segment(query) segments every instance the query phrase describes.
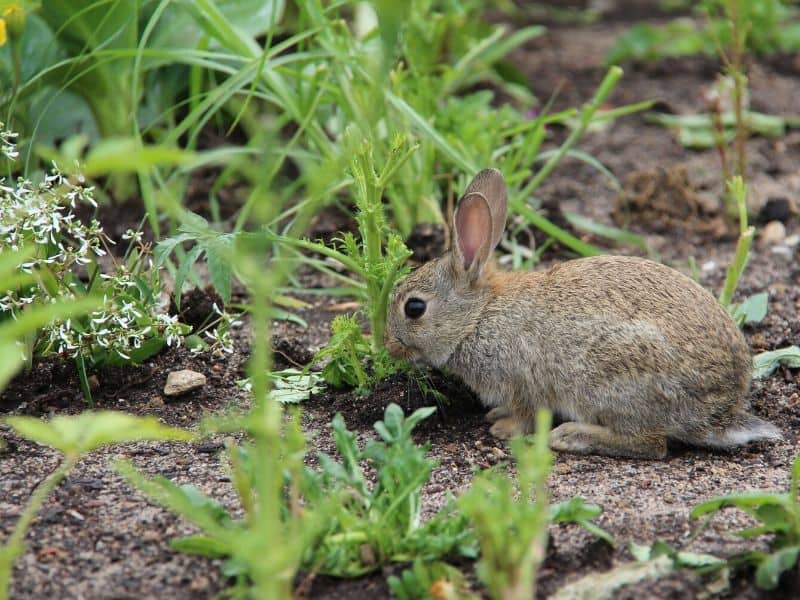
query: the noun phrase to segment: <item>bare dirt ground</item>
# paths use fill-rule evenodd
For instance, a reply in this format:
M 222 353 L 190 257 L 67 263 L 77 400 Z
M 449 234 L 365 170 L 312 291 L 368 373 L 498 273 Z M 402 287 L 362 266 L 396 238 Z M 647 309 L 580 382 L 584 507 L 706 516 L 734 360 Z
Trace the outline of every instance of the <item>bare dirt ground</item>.
M 191 531 L 180 519 L 146 501 L 113 471 L 108 460 L 116 456 L 128 457 L 146 472 L 193 484 L 235 510 L 237 503 L 220 454 L 222 438 L 198 444 L 139 443 L 94 453 L 81 462 L 49 500 L 27 536 L 28 550 L 15 567 L 12 598 L 212 598 L 226 587 L 215 561 L 173 553 L 167 545 L 170 538 Z M 606 509 L 597 522 L 619 541 L 615 549 L 597 541 L 576 527 L 551 527 L 551 545 L 539 579 L 543 596 L 591 571 L 604 570 L 630 558 L 627 542 L 650 543 L 659 538 L 684 547 L 696 525 L 688 519 L 692 506 L 708 498 L 737 490 L 786 490 L 790 463 L 800 449 L 800 373 L 781 369 L 767 380 L 752 384 L 752 411 L 781 427 L 784 439 L 779 443 L 753 445 L 727 454 L 675 446 L 663 462 L 559 455 L 549 482 L 554 501 L 580 496 Z M 704 226 L 713 219 L 721 185 L 716 151 L 690 152 L 680 146 L 670 132 L 634 115 L 584 137 L 579 147 L 597 158 L 623 181 L 681 169 L 686 173 L 667 197 L 699 202 L 704 211 L 666 228 L 658 214 L 631 211 L 629 228 L 644 235 L 665 262 L 687 271 L 690 256 L 697 260 L 703 284 L 717 294 L 736 243 L 730 234 Z M 192 428 L 202 417 L 248 401 L 235 385 L 248 354 L 247 331 L 242 331 L 236 354 L 221 362 L 181 350 L 167 352 L 139 367 L 98 372 L 97 406 L 157 416 L 170 424 Z M 436 511 L 448 493 L 466 489 L 475 470 L 497 463 L 505 447 L 490 436 L 480 407 L 464 387 L 437 374 L 435 380 L 449 399 L 416 432 L 417 441 L 430 441 L 432 455 L 440 462 L 423 494 L 426 514 Z M 557 106 L 573 106 L 588 99 L 604 74 L 603 54 L 625 25 L 613 21 L 582 28 L 557 27 L 511 56 L 541 99 L 560 86 Z M 800 342 L 800 266 L 798 246 L 779 241 L 757 244 L 739 290 L 740 296 L 769 291 L 769 312 L 764 322 L 744 328 L 754 353 Z M 629 66 L 611 101 L 614 106 L 657 97 L 661 108 L 680 113 L 702 111 L 701 89 L 712 82 L 720 66 L 712 59 L 698 58 Z M 350 427 L 366 440 L 389 401 L 409 410 L 431 403 L 403 377 L 387 380 L 369 398 L 330 392 L 313 398 L 303 406 L 311 450 L 331 451 L 329 421 L 339 411 Z M 2 413 L 42 415 L 79 413 L 84 407 L 73 366 L 46 360 L 16 379 L 0 398 Z M 800 192 L 800 131 L 777 140 L 754 138 L 748 142 L 755 213 L 764 216 L 767 200 L 783 199 L 796 210 Z M 8 534 L 33 489 L 58 463 L 56 453 L 19 439 L 2 425 L 0 434 L 9 445 L 0 455 L 0 534 Z M 560 167 L 538 193 L 553 218 L 564 209 L 613 225 L 618 193 L 592 169 L 575 161 Z M 752 62 L 750 72 L 752 108 L 772 114 L 800 115 L 800 60 L 787 56 Z M 276 361 L 280 364 L 304 363 L 326 340 L 329 321 L 336 314 L 332 301 L 318 300 L 314 307 L 300 312 L 310 325 L 305 329 L 281 321 L 275 324 Z M 318 576 L 309 593 L 310 598 L 388 598 L 384 572 L 347 582 Z M 717 517 L 688 548 L 727 557 L 746 546 L 730 532 L 747 522 L 731 510 Z M 683 571 L 662 581 L 641 583 L 619 595 L 625 598 L 688 598 L 701 592 L 700 577 Z M 168 371 L 189 367 L 207 374 L 209 383 L 200 391 L 175 402 L 160 394 Z M 735 577 L 729 597 L 765 598 L 745 574 Z M 800 597 L 800 574 L 794 570 L 773 597 Z M 797 214 L 776 215 L 786 222 L 788 240 L 799 231 Z M 560 248 L 546 253 L 544 265 L 569 257 Z M 309 286 L 321 284 L 308 274 Z

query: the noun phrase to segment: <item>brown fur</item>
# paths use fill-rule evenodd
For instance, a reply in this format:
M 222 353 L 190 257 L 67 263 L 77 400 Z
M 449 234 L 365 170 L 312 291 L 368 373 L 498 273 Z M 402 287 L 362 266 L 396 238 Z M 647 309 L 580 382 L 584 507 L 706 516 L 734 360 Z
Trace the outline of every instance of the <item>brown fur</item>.
M 728 314 L 708 291 L 677 271 L 644 258 L 604 256 L 569 261 L 544 272 L 499 272 L 489 257 L 465 271 L 459 248 L 459 230 L 454 230 L 454 248 L 440 258 L 422 266 L 399 285 L 393 296 L 387 326 L 387 341 L 392 352 L 459 375 L 491 408 L 492 432 L 502 438 L 532 431 L 535 411 L 546 406 L 568 421 L 551 431 L 551 447 L 559 451 L 656 458 L 665 456 L 667 437 L 702 446 L 730 447 L 754 440 L 779 437 L 775 427 L 745 412 L 752 363 L 744 338 Z M 420 319 L 407 319 L 402 308 L 410 296 L 426 300 L 427 310 Z M 499 172 L 486 170 L 476 178 L 489 183 L 483 195 L 497 194 Z M 492 248 L 496 245 L 494 231 L 484 232 Z M 461 222 L 479 223 L 487 220 L 464 218 Z M 505 192 L 499 207 L 505 211 Z M 469 189 L 480 192 L 480 182 Z

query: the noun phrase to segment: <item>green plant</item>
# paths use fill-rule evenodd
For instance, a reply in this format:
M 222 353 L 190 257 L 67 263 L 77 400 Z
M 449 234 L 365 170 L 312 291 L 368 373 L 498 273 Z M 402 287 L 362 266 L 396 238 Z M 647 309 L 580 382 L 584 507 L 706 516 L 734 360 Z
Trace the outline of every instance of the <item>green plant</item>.
M 410 568 L 405 570 L 398 576 L 392 575 L 387 578 L 387 583 L 392 594 L 397 600 L 474 600 L 479 597 L 470 591 L 468 581 L 462 572 L 453 566 L 443 562 L 427 562 L 417 558 Z
M 797 492 L 800 487 L 800 455 L 793 461 L 788 494 L 756 492 L 732 494 L 718 497 L 698 505 L 691 512 L 691 518 L 710 516 L 727 507 L 735 507 L 745 512 L 757 521 L 757 525 L 736 532 L 740 537 L 748 539 L 767 534 L 772 535 L 769 551 L 756 550 L 748 551 L 738 555 L 730 560 L 734 564 L 747 564 L 755 566 L 755 581 L 758 588 L 770 590 L 776 588 L 783 573 L 795 567 L 800 556 L 800 499 Z
M 480 579 L 486 586 L 492 598 L 500 600 L 528 600 L 534 596 L 536 575 L 539 566 L 544 559 L 547 541 L 547 527 L 550 515 L 548 504 L 546 481 L 551 468 L 552 458 L 547 443 L 551 417 L 548 411 L 538 411 L 536 421 L 536 433 L 532 444 L 527 444 L 521 437 L 512 441 L 512 451 L 516 460 L 519 483 L 519 500 L 515 500 L 516 493 L 511 479 L 495 470 L 484 472 L 475 478 L 470 489 L 459 499 L 459 506 L 475 527 L 481 553 L 476 570 Z
M 304 442 L 297 414 L 288 424 L 275 450 L 283 472 L 280 485 L 276 485 L 269 499 L 275 503 L 273 528 L 280 528 L 291 542 L 289 547 L 281 550 L 275 558 L 285 569 L 292 565 L 291 571 L 274 571 L 286 587 L 292 582 L 285 576 L 301 565 L 310 571 L 350 577 L 361 575 L 390 562 L 407 562 L 415 559 L 432 560 L 451 554 L 475 556 L 474 542 L 465 520 L 450 504 L 426 523 L 421 522 L 421 489 L 435 463 L 426 457 L 427 446 L 415 446 L 410 435 L 414 426 L 433 412 L 432 408 L 420 409 L 405 419 L 399 406 L 391 404 L 375 427 L 381 439 L 368 442 L 363 450 L 358 448 L 354 433 L 347 430 L 341 416 L 335 417 L 332 424 L 334 440 L 341 462 L 321 452 L 318 471 L 303 466 Z M 264 475 L 256 462 L 254 446 L 247 444 L 228 450 L 232 477 L 245 512 L 243 520 L 235 520 L 216 502 L 203 496 L 192 486 L 178 486 L 163 477 L 146 479 L 129 465 L 121 463 L 118 468 L 129 480 L 151 497 L 179 513 L 202 529 L 202 534 L 174 541 L 172 546 L 182 551 L 226 557 L 225 574 L 240 577 L 240 585 L 246 587 L 255 577 L 255 569 L 264 559 L 248 540 L 262 534 L 254 528 L 258 508 L 253 497 Z M 361 463 L 366 463 L 375 475 L 375 483 L 370 485 Z M 226 427 L 253 426 L 251 417 Z
M 800 347 L 796 346 L 791 346 L 781 349 L 764 352 L 753 356 L 753 379 L 764 379 L 770 375 L 781 365 L 795 369 L 800 368 Z
M 401 363 L 389 356 L 384 347 L 375 352 L 362 331 L 358 318 L 354 315 L 348 316 L 340 315 L 333 318 L 331 325 L 331 336 L 327 344 L 314 357 L 309 365 L 325 361 L 321 374 L 326 383 L 336 388 L 352 387 L 358 394 L 366 394 L 375 383 L 402 369 Z
M 742 177 L 737 175 L 727 182 L 728 194 L 734 199 L 738 211 L 740 232 L 734 257 L 726 272 L 726 278 L 718 300 L 731 314 L 740 325 L 749 318 L 753 319 L 756 302 L 751 298 L 741 304 L 732 304 L 732 299 L 741 276 L 749 259 L 749 252 L 755 231 L 754 227 L 748 225 L 747 208 L 747 187 Z
M 607 64 L 618 64 L 631 59 L 655 60 L 668 56 L 681 56 L 699 54 L 716 54 L 719 44 L 728 45 L 737 33 L 746 33 L 746 46 L 756 53 L 767 54 L 779 51 L 791 51 L 800 48 L 800 29 L 794 17 L 797 11 L 790 3 L 779 0 L 706 0 L 695 4 L 695 10 L 704 22 L 702 26 L 698 26 L 695 21 L 687 19 L 676 19 L 662 26 L 637 24 L 618 38 L 606 55 Z M 728 19 L 717 16 L 722 12 L 728 11 L 734 2 L 739 5 L 734 7 L 738 11 L 741 24 L 735 31 Z
M 13 562 L 24 552 L 24 539 L 28 529 L 38 510 L 80 459 L 85 454 L 103 446 L 143 440 L 193 440 L 193 435 L 186 431 L 162 425 L 155 417 L 142 418 L 111 411 L 87 412 L 77 416 L 57 416 L 47 422 L 31 417 L 8 417 L 4 419 L 21 437 L 55 449 L 64 455 L 60 465 L 43 480 L 33 492 L 24 510 L 4 545 L 0 547 L 0 600 L 7 600 Z
M 95 218 L 85 225 L 73 211 L 80 204 L 94 206 L 93 188 L 84 186 L 81 178 L 69 178 L 54 169 L 39 185 L 20 178 L 13 187 L 3 186 L 0 190 L 0 244 L 13 250 L 28 246 L 31 255 L 16 266 L 19 272 L 29 275 L 28 281 L 7 288 L 0 300 L 0 320 L 16 319 L 32 307 L 90 297 L 103 298 L 99 306 L 84 316 L 54 318 L 43 326 L 37 335 L 27 336 L 26 358 L 29 362 L 33 357 L 57 353 L 74 359 L 85 384 L 87 365 L 122 364 L 141 361 L 157 352 L 165 345 L 179 344 L 190 328 L 178 322 L 178 318 L 158 312 L 159 276 L 149 260 L 150 250 L 139 231 L 129 231 L 122 236 L 131 243 L 122 259 L 112 259 L 115 270 L 112 274 L 102 272 L 96 259 L 106 255 L 111 241 Z

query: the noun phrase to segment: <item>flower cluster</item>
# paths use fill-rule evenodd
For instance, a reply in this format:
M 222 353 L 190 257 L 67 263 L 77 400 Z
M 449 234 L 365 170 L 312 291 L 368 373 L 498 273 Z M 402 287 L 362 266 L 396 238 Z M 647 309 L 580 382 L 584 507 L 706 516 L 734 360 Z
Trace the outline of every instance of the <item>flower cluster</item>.
M 96 207 L 92 187 L 87 187 L 81 178 L 71 179 L 55 169 L 38 184 L 20 178 L 11 186 L 0 178 L 0 252 L 25 250 L 24 259 L 17 267 L 21 271 L 34 276 L 35 283 L 16 289 L 5 290 L 0 297 L 0 319 L 15 318 L 29 305 L 68 301 L 90 293 L 102 298 L 101 307 L 83 317 L 53 321 L 42 330 L 30 351 L 40 355 L 55 352 L 72 358 L 82 355 L 97 364 L 107 360 L 124 361 L 140 359 L 151 353 L 141 350 L 147 346 L 156 349 L 162 345 L 179 346 L 191 328 L 159 310 L 160 279 L 150 257 L 150 248 L 142 239 L 141 232 L 129 231 L 122 237 L 131 243 L 131 249 L 121 263 L 114 259 L 107 260 L 114 265 L 110 273 L 101 273 L 96 259 L 106 256 L 111 241 L 95 218 L 85 224 L 73 211 L 81 204 Z M 14 135 L 0 126 L 0 151 L 9 158 L 15 157 Z

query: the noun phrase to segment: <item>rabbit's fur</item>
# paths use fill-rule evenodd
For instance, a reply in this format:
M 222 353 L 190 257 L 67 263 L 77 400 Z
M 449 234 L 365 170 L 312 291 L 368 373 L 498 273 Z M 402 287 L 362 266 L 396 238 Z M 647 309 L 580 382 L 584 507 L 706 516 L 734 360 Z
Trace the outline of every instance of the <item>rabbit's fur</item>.
M 393 293 L 387 326 L 387 346 L 393 354 L 451 372 L 461 377 L 491 409 L 492 433 L 503 438 L 532 431 L 536 408 L 547 407 L 567 421 L 551 431 L 550 444 L 554 450 L 627 457 L 664 458 L 669 438 L 700 446 L 728 449 L 751 441 L 779 438 L 777 428 L 745 411 L 752 364 L 744 337 L 728 314 L 709 292 L 676 270 L 639 257 L 603 256 L 569 261 L 542 272 L 499 272 L 489 256 L 501 238 L 505 224 L 506 194 L 504 179 L 496 169 L 480 171 L 463 196 L 454 217 L 452 249 L 409 275 Z M 424 301 L 424 313 L 410 318 L 406 311 L 419 307 Z

